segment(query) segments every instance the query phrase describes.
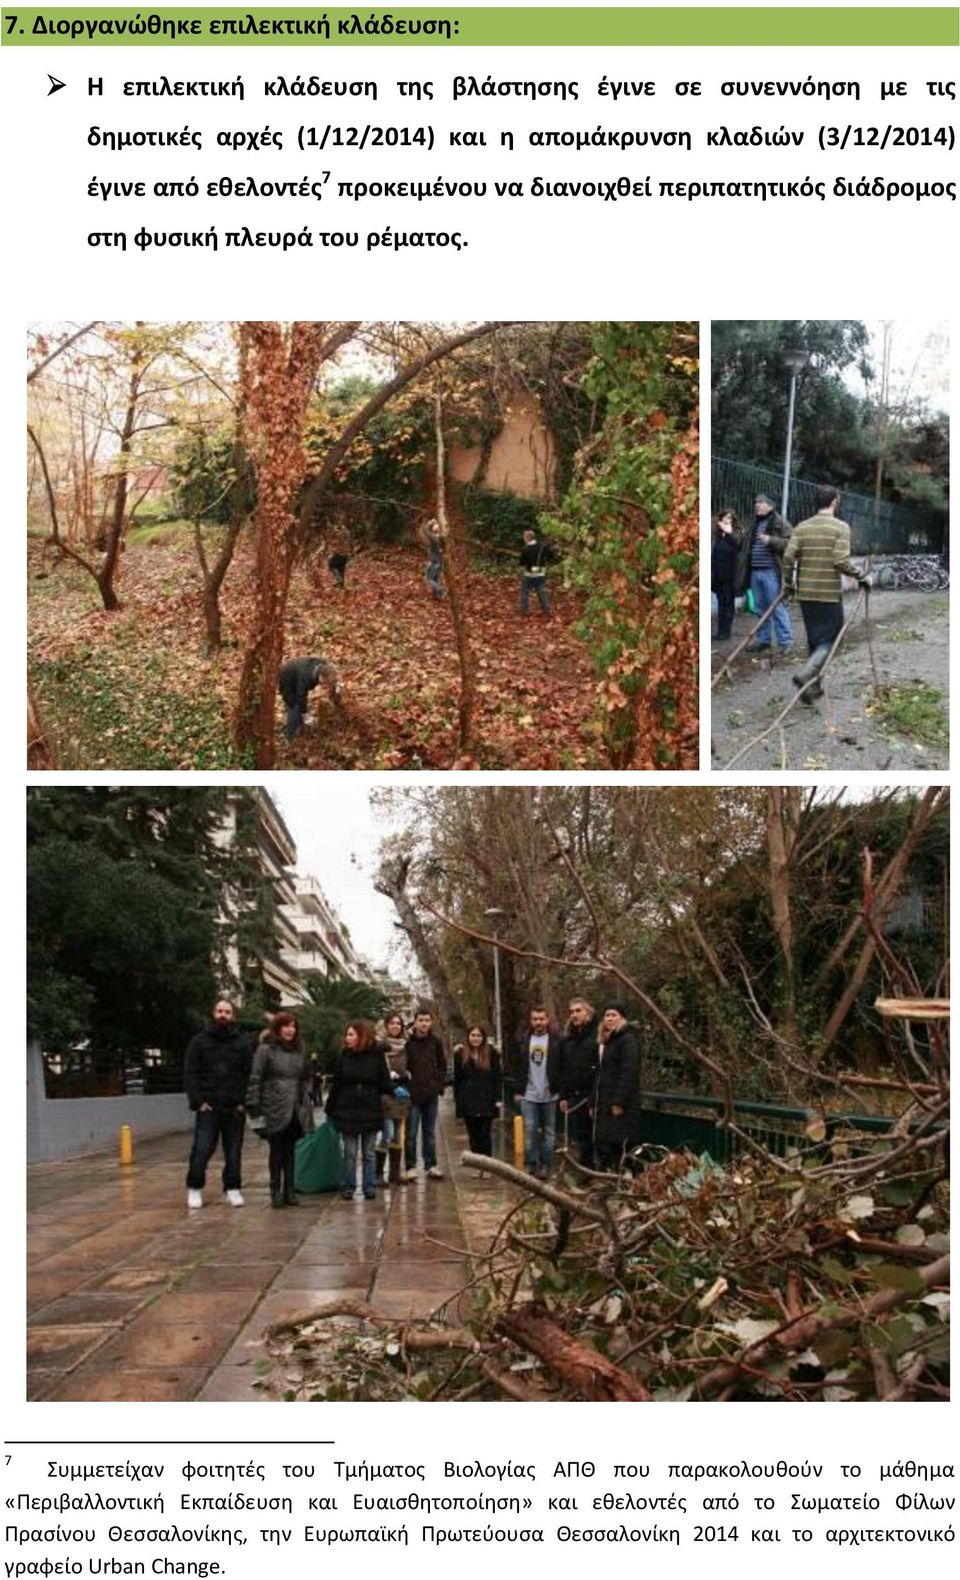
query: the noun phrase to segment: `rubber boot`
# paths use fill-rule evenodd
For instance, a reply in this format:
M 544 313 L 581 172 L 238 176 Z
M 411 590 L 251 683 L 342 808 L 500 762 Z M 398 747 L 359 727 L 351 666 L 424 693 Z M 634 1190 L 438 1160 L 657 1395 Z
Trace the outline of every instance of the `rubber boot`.
M 285 1205 L 282 1187 L 280 1170 L 271 1166 L 269 1175 L 271 1204 L 274 1208 L 281 1208 Z
M 392 1185 L 406 1183 L 403 1159 L 403 1148 L 398 1142 L 388 1146 L 388 1183 Z
M 815 699 L 823 695 L 823 689 L 819 677 L 821 671 L 830 652 L 832 644 L 822 644 L 812 652 L 800 670 L 793 674 L 792 679 L 794 685 L 799 688 L 808 687 L 802 694 L 800 701 L 810 706 Z

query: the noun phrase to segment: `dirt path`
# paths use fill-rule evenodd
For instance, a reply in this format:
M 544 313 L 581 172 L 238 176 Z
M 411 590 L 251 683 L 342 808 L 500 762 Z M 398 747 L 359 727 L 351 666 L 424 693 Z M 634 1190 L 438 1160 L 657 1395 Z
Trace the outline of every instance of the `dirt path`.
M 823 700 L 808 708 L 799 703 L 772 734 L 736 762 L 736 770 L 824 769 L 898 770 L 947 768 L 950 759 L 946 741 L 934 744 L 894 726 L 878 715 L 872 703 L 873 675 L 862 615 L 858 617 L 828 670 Z M 870 613 L 874 651 L 881 685 L 904 688 L 920 685 L 941 691 L 943 720 L 948 712 L 949 656 L 949 599 L 945 593 L 877 592 L 870 595 Z M 790 609 L 797 649 L 792 657 L 739 656 L 732 672 L 713 691 L 711 724 L 712 767 L 721 768 L 749 741 L 769 725 L 794 693 L 790 678 L 806 651 L 799 609 Z M 732 642 L 712 645 L 713 672 L 748 629 L 749 616 L 737 615 Z

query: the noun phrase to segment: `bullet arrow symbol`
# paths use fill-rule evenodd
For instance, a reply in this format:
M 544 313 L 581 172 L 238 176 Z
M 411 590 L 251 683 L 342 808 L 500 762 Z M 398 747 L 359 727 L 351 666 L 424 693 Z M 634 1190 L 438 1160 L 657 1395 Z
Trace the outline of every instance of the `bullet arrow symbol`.
M 48 96 L 50 96 L 66 86 L 66 84 L 51 74 L 48 73 L 49 80 L 52 85 L 48 91 Z

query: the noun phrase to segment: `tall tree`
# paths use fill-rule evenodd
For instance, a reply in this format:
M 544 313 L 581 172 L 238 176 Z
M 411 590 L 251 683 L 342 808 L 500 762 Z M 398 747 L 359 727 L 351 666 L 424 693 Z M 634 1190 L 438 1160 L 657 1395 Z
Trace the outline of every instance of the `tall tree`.
M 320 367 L 355 336 L 360 323 L 339 324 L 255 322 L 239 326 L 248 346 L 245 398 L 248 435 L 247 448 L 257 476 L 257 538 L 255 599 L 246 643 L 233 729 L 238 750 L 261 768 L 272 767 L 275 757 L 276 680 L 283 651 L 283 627 L 292 570 L 298 549 L 306 541 L 325 494 L 353 440 L 399 391 L 456 347 L 493 331 L 495 324 L 482 325 L 446 338 L 411 359 L 394 377 L 376 391 L 347 424 L 304 489 L 299 486 L 307 473 L 304 442 L 309 397 Z M 299 523 L 293 513 L 299 497 Z

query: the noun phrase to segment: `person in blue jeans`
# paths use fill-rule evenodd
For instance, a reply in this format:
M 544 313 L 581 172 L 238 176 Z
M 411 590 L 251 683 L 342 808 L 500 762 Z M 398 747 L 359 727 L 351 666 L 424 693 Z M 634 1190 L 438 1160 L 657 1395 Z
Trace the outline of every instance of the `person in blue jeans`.
M 232 1208 L 245 1205 L 241 1190 L 241 1162 L 245 1123 L 245 1104 L 254 1051 L 247 1036 L 237 1025 L 234 1005 L 223 997 L 215 1003 L 210 1024 L 192 1038 L 185 1053 L 184 1088 L 196 1121 L 187 1174 L 187 1204 L 190 1209 L 202 1208 L 206 1168 L 220 1140 L 224 1161 L 222 1181 L 225 1199 Z
M 409 1182 L 416 1178 L 417 1142 L 421 1135 L 423 1167 L 428 1178 L 436 1180 L 444 1178 L 437 1161 L 436 1134 L 439 1100 L 447 1085 L 447 1060 L 443 1043 L 433 1030 L 433 1020 L 429 1010 L 424 1006 L 416 1011 L 412 1032 L 405 1045 L 406 1065 L 406 1085 L 409 1090 L 411 1105 L 407 1121 L 405 1145 L 405 1177 Z
M 343 1051 L 337 1059 L 326 1104 L 326 1112 L 341 1134 L 343 1146 L 343 1164 L 340 1186 L 342 1199 L 352 1200 L 355 1193 L 358 1156 L 361 1161 L 362 1192 L 365 1200 L 374 1200 L 376 1193 L 376 1143 L 382 1120 L 382 1098 L 393 1093 L 396 1084 L 390 1075 L 382 1046 L 377 1040 L 374 1026 L 368 1020 L 356 1020 L 349 1023 L 345 1031 Z
M 532 528 L 524 530 L 524 542 L 520 553 L 521 579 L 519 610 L 522 617 L 529 613 L 529 600 L 531 592 L 536 595 L 542 615 L 549 615 L 551 607 L 546 582 L 546 562 L 548 551 L 546 542 L 538 537 Z
M 560 1043 L 557 1034 L 550 1029 L 548 1012 L 541 1006 L 530 1010 L 530 1029 L 521 1040 L 518 1052 L 516 1093 L 523 1119 L 525 1164 L 528 1173 L 541 1178 L 546 1177 L 552 1164 L 555 1149 L 557 1103 L 560 1087 Z
M 779 595 L 781 588 L 781 562 L 792 531 L 791 526 L 776 510 L 770 497 L 760 493 L 755 502 L 755 518 L 751 530 L 745 534 L 740 563 L 740 579 L 743 590 L 749 588 L 753 596 L 755 615 L 760 617 Z M 774 610 L 769 620 L 761 626 L 748 651 L 770 651 L 774 638 L 782 652 L 789 652 L 792 642 L 792 628 L 786 603 L 781 602 Z
M 439 523 L 435 520 L 429 520 L 421 529 L 420 535 L 428 556 L 425 572 L 425 579 L 435 602 L 445 598 L 445 592 L 440 583 L 443 570 L 444 542 Z

